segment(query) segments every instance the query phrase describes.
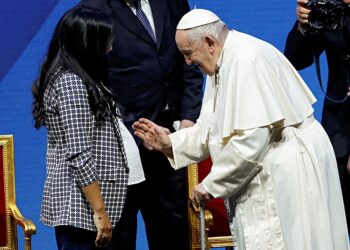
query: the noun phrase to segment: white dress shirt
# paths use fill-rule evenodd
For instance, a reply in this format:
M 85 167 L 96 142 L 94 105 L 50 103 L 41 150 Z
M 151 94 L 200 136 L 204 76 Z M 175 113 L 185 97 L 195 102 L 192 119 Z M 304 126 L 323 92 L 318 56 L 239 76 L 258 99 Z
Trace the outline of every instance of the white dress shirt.
M 122 136 L 125 149 L 129 170 L 130 170 L 129 175 L 128 185 L 131 185 L 139 183 L 145 180 L 145 178 L 141 161 L 138 148 L 133 137 L 122 121 L 118 119 L 120 130 Z

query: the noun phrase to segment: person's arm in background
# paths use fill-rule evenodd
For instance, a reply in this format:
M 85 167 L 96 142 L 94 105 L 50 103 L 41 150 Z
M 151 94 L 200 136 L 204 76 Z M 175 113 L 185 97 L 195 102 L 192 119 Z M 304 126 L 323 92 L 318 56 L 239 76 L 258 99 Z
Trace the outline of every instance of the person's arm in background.
M 322 40 L 315 38 L 314 40 L 310 35 L 308 20 L 308 16 L 311 11 L 303 6 L 309 1 L 307 0 L 297 0 L 297 4 L 296 13 L 297 20 L 288 35 L 286 42 L 284 53 L 285 55 L 296 69 L 298 70 L 306 68 L 313 64 L 314 60 L 314 52 L 316 55 L 320 55 L 323 51 Z
M 203 76 L 199 70 L 199 69 L 193 66 L 185 65 L 185 62 L 183 61 L 182 77 L 183 87 L 182 101 L 181 105 L 180 114 L 180 129 L 190 127 L 195 124 L 196 120 L 199 116 L 202 102 L 203 90 Z
M 92 140 L 92 134 L 94 123 L 93 115 L 89 104 L 87 91 L 85 86 L 76 75 L 70 74 L 61 78 L 57 88 L 58 96 L 57 104 L 65 133 L 65 137 L 67 141 L 67 151 L 66 156 L 72 169 L 72 173 L 77 183 L 81 188 L 91 207 L 94 213 L 94 220 L 98 233 L 95 241 L 97 246 L 103 246 L 111 239 L 112 233 L 112 225 L 108 216 L 101 193 L 95 164 L 92 158 L 91 146 Z
M 180 129 L 190 127 L 195 124 L 196 120 L 199 116 L 200 111 L 202 102 L 201 102 L 203 94 L 203 75 L 197 67 L 193 65 L 187 65 L 184 60 L 183 56 L 181 54 L 181 60 L 182 64 L 180 69 L 182 73 L 180 80 L 182 81 L 183 89 L 182 99 L 180 113 Z M 190 10 L 187 0 L 177 0 L 177 4 L 179 11 L 179 19 L 186 13 Z
M 322 43 L 322 39 L 314 38 L 316 39 L 311 39 L 308 25 L 308 18 L 310 10 L 304 7 L 308 0 L 297 0 L 297 6 L 296 10 L 297 20 L 292 29 L 289 33 L 287 39 L 284 53 L 285 55 L 296 69 L 300 70 L 310 66 L 314 61 L 314 54 L 319 55 L 324 51 L 324 46 Z M 347 167 L 348 171 L 350 175 L 350 158 L 349 156 Z M 350 89 L 349 87 L 347 94 L 350 97 Z

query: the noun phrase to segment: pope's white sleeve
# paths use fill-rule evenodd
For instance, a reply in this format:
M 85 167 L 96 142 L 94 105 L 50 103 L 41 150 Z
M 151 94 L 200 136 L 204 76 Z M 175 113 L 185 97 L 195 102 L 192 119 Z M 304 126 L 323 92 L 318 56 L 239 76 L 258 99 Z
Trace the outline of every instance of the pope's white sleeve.
M 219 155 L 216 157 L 210 172 L 206 178 L 202 182 L 204 189 L 209 193 L 215 197 L 220 197 L 227 198 L 240 192 L 245 186 L 248 183 L 253 179 L 262 168 L 261 161 L 265 155 L 272 135 L 272 129 L 267 127 L 258 128 L 242 131 L 242 134 L 232 136 Z
M 187 128 L 182 129 L 170 135 L 171 143 L 172 143 L 173 157 L 168 159 L 175 170 L 185 167 L 193 163 L 198 162 L 205 159 L 209 157 L 209 152 L 207 146 L 200 142 L 200 133 L 201 131 L 200 126 L 197 122 L 194 126 Z

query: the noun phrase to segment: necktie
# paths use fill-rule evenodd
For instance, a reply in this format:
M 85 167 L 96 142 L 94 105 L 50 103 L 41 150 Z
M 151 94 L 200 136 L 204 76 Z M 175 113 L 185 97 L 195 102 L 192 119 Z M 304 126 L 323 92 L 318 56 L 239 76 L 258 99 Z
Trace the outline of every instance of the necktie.
M 147 17 L 143 11 L 141 7 L 141 0 L 135 0 L 133 3 L 134 6 L 136 10 L 136 15 L 139 20 L 146 30 L 151 37 L 154 42 L 156 43 L 156 38 L 151 26 Z

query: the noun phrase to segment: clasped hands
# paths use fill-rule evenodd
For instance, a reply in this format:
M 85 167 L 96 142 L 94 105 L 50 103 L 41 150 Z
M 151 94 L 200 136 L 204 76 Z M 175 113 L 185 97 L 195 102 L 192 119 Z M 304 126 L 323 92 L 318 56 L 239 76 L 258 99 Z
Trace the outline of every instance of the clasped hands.
M 172 148 L 171 141 L 169 137 L 170 131 L 166 128 L 159 126 L 146 118 L 142 118 L 137 121 L 132 126 L 135 131 L 134 134 L 143 140 L 143 144 L 147 149 L 160 151 L 171 157 L 172 155 Z M 201 203 L 205 203 L 213 198 L 204 188 L 202 184 L 200 183 L 193 188 L 191 200 L 194 205 L 198 207 Z

